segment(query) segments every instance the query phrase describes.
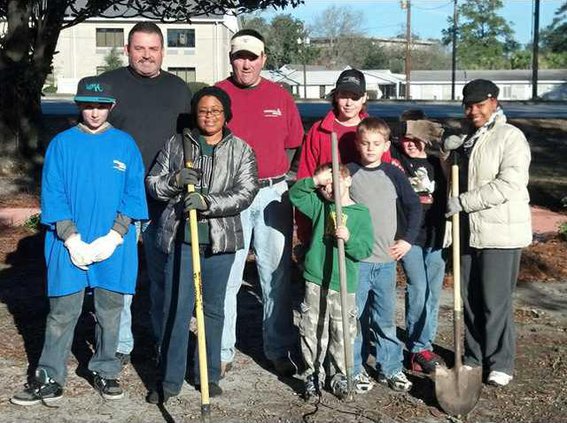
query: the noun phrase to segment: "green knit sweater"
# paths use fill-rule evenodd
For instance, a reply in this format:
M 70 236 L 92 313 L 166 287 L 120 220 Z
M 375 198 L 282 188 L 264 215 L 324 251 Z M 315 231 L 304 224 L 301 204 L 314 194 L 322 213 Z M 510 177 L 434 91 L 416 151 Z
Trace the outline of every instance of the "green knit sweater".
M 311 219 L 313 231 L 310 246 L 305 258 L 304 278 L 311 282 L 339 292 L 340 285 L 339 280 L 338 253 L 337 240 L 335 236 L 336 224 L 336 213 L 335 204 L 324 200 L 318 195 L 312 177 L 297 181 L 290 190 L 290 199 L 297 209 Z M 343 221 L 350 233 L 349 240 L 345 244 L 347 287 L 348 293 L 355 293 L 358 283 L 358 261 L 371 256 L 373 241 L 373 232 L 370 215 L 367 207 L 361 204 L 354 204 L 342 207 Z

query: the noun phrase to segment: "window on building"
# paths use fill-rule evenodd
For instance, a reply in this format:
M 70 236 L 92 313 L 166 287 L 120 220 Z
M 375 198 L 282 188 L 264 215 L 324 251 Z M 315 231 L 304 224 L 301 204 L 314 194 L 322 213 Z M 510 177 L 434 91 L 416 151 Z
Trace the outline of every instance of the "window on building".
M 324 85 L 320 85 L 319 88 L 319 98 L 325 98 L 326 92 L 326 86 Z
M 195 47 L 195 29 L 167 29 L 167 47 L 191 48 Z
M 96 47 L 124 47 L 124 30 L 121 28 L 96 28 Z
M 196 80 L 196 72 L 195 68 L 183 67 L 170 67 L 169 66 L 168 71 L 174 74 L 179 77 L 186 82 L 195 82 Z
M 508 99 L 512 98 L 512 89 L 511 85 L 501 85 L 502 91 L 502 96 L 503 98 Z

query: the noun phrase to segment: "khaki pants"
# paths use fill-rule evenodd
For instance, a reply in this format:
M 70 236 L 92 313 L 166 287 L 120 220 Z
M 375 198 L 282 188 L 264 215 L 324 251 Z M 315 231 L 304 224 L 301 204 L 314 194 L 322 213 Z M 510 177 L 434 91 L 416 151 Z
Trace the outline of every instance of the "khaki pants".
M 304 377 L 314 374 L 318 375 L 320 381 L 324 381 L 325 371 L 323 367 L 328 349 L 329 377 L 333 376 L 337 373 L 346 374 L 343 338 L 343 328 L 341 310 L 340 292 L 326 289 L 314 283 L 306 282 L 304 300 L 301 306 L 301 319 L 299 325 L 302 352 L 305 363 Z M 347 295 L 350 341 L 352 346 L 357 330 L 357 312 L 355 304 L 355 293 Z M 347 365 L 352 368 L 352 362 Z

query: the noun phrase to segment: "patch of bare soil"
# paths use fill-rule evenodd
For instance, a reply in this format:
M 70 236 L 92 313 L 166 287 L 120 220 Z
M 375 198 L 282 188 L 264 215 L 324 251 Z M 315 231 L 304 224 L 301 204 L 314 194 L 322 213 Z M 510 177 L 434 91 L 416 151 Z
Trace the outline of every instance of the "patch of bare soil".
M 149 304 L 146 274 L 142 271 L 139 278 L 139 288 L 133 304 L 135 347 L 131 364 L 124 369 L 121 380 L 126 392 L 125 399 L 114 402 L 103 400 L 89 384 L 85 368 L 92 353 L 94 321 L 88 301 L 76 331 L 72 354 L 68 365 L 69 375 L 64 397 L 55 409 L 40 405 L 25 408 L 11 405 L 8 398 L 22 388 L 28 372 L 34 368 L 40 355 L 48 305 L 45 296 L 45 279 L 41 235 L 21 228 L 0 231 L 0 247 L 3 254 L 0 275 L 0 421 L 13 422 L 99 422 L 103 421 L 130 422 L 188 422 L 200 420 L 200 395 L 188 382 L 179 396 L 172 399 L 163 407 L 152 406 L 144 401 L 148 388 L 155 381 L 156 373 L 150 359 L 151 351 L 147 310 Z M 211 400 L 212 422 L 445 422 L 450 419 L 436 405 L 434 379 L 417 373 L 409 373 L 415 386 L 409 394 L 396 393 L 378 383 L 369 394 L 355 396 L 354 401 L 340 401 L 326 391 L 317 403 L 305 403 L 300 396 L 302 385 L 300 378 L 280 379 L 270 370 L 262 353 L 261 304 L 253 263 L 249 262 L 245 278 L 247 282 L 239 293 L 238 350 L 234 368 L 221 383 L 225 394 Z M 567 280 L 565 276 L 565 242 L 555 238 L 543 243 L 539 243 L 527 250 L 522 267 L 522 278 L 532 281 L 550 269 L 557 269 L 559 257 L 562 274 L 557 272 L 556 283 L 533 282 L 520 284 L 516 294 L 516 318 L 518 338 L 517 368 L 513 382 L 508 388 L 498 389 L 485 386 L 478 405 L 465 420 L 469 422 L 563 422 L 567 413 Z M 443 290 L 436 349 L 452 367 L 453 357 L 451 287 Z M 398 301 L 399 336 L 403 339 L 403 288 L 399 288 Z M 293 288 L 299 292 L 298 278 Z

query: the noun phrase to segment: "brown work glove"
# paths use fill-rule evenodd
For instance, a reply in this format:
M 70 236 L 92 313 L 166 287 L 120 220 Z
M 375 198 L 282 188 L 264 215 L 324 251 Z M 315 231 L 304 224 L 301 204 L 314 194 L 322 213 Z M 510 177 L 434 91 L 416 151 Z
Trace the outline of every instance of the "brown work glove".
M 410 120 L 406 122 L 406 132 L 405 136 L 408 138 L 415 138 L 420 140 L 430 145 L 440 143 L 444 130 L 441 124 L 428 120 Z

